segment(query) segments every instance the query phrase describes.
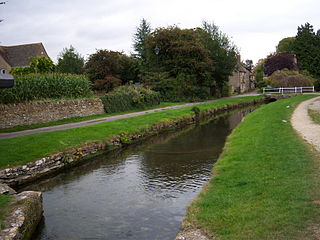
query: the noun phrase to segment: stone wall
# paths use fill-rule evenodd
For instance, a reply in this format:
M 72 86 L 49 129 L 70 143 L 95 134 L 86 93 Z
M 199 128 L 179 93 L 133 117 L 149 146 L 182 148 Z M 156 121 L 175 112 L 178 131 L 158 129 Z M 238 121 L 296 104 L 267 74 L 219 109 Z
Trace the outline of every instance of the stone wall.
M 48 122 L 55 121 L 67 118 L 75 117 L 79 117 L 92 115 L 104 113 L 103 105 L 101 99 L 84 99 L 82 100 L 76 100 L 53 102 L 36 102 L 20 104 L 0 105 L 0 128 L 8 128 L 21 125 L 28 125 Z

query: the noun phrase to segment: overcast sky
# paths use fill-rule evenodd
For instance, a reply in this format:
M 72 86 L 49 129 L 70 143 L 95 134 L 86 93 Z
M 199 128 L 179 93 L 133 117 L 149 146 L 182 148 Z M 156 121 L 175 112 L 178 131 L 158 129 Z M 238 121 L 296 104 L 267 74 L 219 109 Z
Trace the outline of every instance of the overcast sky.
M 254 62 L 274 51 L 277 44 L 282 38 L 296 35 L 297 27 L 307 22 L 313 25 L 315 29 L 320 29 L 320 0 L 270 0 L 266 1 L 252 0 L 163 0 L 159 1 L 147 0 L 34 0 L 7 0 L 6 5 L 0 5 L 0 19 L 5 19 L 0 25 L 1 33 L 0 38 L 0 45 L 6 46 L 38 42 L 42 42 L 51 58 L 56 62 L 58 54 L 66 47 L 73 45 L 79 53 L 86 57 L 99 49 L 122 51 L 129 53 L 133 51 L 132 46 L 133 35 L 142 18 L 151 23 L 152 28 L 165 27 L 176 24 L 181 28 L 192 28 L 201 26 L 203 20 L 214 23 L 233 40 L 240 50 L 243 60 L 251 58 Z

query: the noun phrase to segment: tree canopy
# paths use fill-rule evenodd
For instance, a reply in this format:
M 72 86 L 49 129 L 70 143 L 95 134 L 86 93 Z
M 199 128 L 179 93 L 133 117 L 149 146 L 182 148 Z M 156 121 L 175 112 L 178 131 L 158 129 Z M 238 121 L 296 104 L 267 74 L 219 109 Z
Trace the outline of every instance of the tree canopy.
M 149 71 L 149 77 L 147 73 L 143 81 L 157 89 L 169 98 L 179 96 L 192 99 L 207 98 L 211 96 L 221 95 L 224 87 L 235 68 L 237 61 L 236 55 L 237 53 L 236 48 L 231 42 L 227 36 L 221 32 L 217 26 L 213 24 L 209 24 L 205 22 L 203 28 L 181 29 L 176 26 L 172 26 L 164 28 L 158 28 L 149 35 L 146 42 L 146 61 Z
M 306 70 L 314 76 L 320 79 L 320 36 L 317 34 L 315 32 L 312 25 L 308 23 L 304 24 L 306 25 L 301 25 L 298 30 L 294 44 L 294 51 L 297 56 L 299 64 L 302 70 Z
M 295 55 L 291 54 L 284 53 L 281 53 L 268 57 L 264 65 L 264 73 L 268 76 L 269 76 L 274 72 L 278 70 L 286 69 L 291 70 L 297 71 L 299 70 L 296 59 Z
M 294 54 L 294 43 L 296 39 L 295 37 L 286 37 L 288 38 L 284 38 L 280 41 L 279 42 L 277 46 L 276 52 L 279 53 L 285 53 Z
M 84 58 L 78 53 L 72 45 L 68 48 L 64 48 L 62 52 L 59 54 L 58 61 L 56 68 L 57 71 L 61 73 L 81 74 L 83 71 L 84 62 Z
M 150 34 L 152 30 L 151 31 L 151 27 L 150 23 L 148 23 L 146 19 L 143 18 L 141 21 L 140 26 L 136 28 L 136 32 L 134 35 L 133 42 L 133 46 L 136 53 L 135 52 L 135 57 L 142 59 L 144 62 L 146 59 L 146 42 L 147 38 Z
M 95 53 L 90 55 L 86 63 L 85 68 L 85 72 L 88 76 L 90 80 L 94 83 L 95 88 L 101 90 L 103 89 L 109 91 L 115 87 L 125 83 L 129 81 L 135 81 L 137 77 L 135 62 L 133 58 L 126 55 L 120 52 L 112 51 L 101 49 Z

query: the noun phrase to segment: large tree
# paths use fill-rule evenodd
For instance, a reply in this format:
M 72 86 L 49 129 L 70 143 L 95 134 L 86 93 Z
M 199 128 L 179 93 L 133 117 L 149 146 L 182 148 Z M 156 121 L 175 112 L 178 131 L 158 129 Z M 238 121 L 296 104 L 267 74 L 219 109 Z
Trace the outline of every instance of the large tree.
M 315 32 L 312 25 L 308 23 L 304 24 L 306 25 L 301 25 L 298 29 L 296 39 L 294 43 L 294 51 L 297 56 L 300 67 L 302 70 L 306 70 L 314 76 L 320 79 L 320 36 L 317 34 Z
M 156 90 L 160 91 L 164 94 L 172 93 L 172 96 L 180 95 L 185 97 L 198 98 L 206 98 L 209 96 L 220 96 L 230 76 L 235 68 L 237 62 L 236 53 L 236 48 L 231 42 L 227 36 L 221 32 L 217 26 L 205 23 L 204 28 L 184 29 L 175 26 L 164 28 L 159 28 L 150 34 L 147 40 L 146 48 L 147 64 L 149 72 L 157 73 L 153 77 L 147 78 L 145 82 L 156 85 Z
M 280 54 L 273 55 L 268 57 L 264 65 L 264 72 L 266 76 L 269 76 L 275 72 L 275 71 L 285 69 L 296 71 L 300 70 L 299 69 L 297 64 L 297 60 L 295 56 L 296 55 L 284 53 L 278 53 Z
M 278 53 L 283 53 L 294 54 L 294 47 L 295 37 L 288 37 L 286 38 L 282 38 L 284 39 L 280 40 L 277 46 L 276 51 Z
M 212 94 L 216 95 L 220 95 L 223 90 L 223 88 L 229 80 L 229 76 L 232 74 L 236 67 L 237 63 L 237 57 L 239 53 L 237 48 L 226 34 L 221 31 L 218 26 L 213 23 L 209 23 L 205 21 L 203 23 L 203 29 L 209 34 L 210 38 L 207 42 L 207 47 L 210 52 L 210 56 L 213 62 L 215 63 L 214 68 L 212 68 L 213 73 L 213 77 L 216 83 L 216 87 L 212 93 Z
M 150 34 L 152 30 L 151 27 L 150 23 L 148 23 L 146 19 L 143 18 L 141 21 L 140 25 L 136 29 L 136 33 L 134 34 L 133 45 L 135 52 L 135 56 L 143 61 L 147 60 L 146 59 L 146 42 L 147 38 Z
M 75 49 L 72 45 L 68 48 L 64 48 L 62 52 L 59 54 L 58 61 L 56 68 L 57 71 L 62 73 L 81 74 L 83 71 L 84 63 L 84 59 Z
M 90 80 L 94 83 L 95 88 L 102 90 L 103 89 L 108 91 L 113 89 L 115 87 L 125 83 L 129 81 L 135 81 L 137 77 L 136 70 L 135 60 L 131 57 L 129 57 L 124 54 L 120 52 L 106 50 L 100 49 L 95 53 L 90 55 L 86 63 L 85 68 L 85 72 L 88 76 Z

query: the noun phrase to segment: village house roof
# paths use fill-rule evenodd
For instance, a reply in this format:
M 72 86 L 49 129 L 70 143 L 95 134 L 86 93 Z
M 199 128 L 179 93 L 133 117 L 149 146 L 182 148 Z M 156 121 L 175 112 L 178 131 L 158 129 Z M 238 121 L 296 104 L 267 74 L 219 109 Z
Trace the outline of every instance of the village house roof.
M 34 57 L 40 56 L 49 57 L 42 43 L 31 43 L 33 44 L 28 44 L 12 46 L 0 46 L 0 69 L 4 69 L 9 70 L 12 68 L 19 67 L 25 67 L 30 65 L 31 58 Z

